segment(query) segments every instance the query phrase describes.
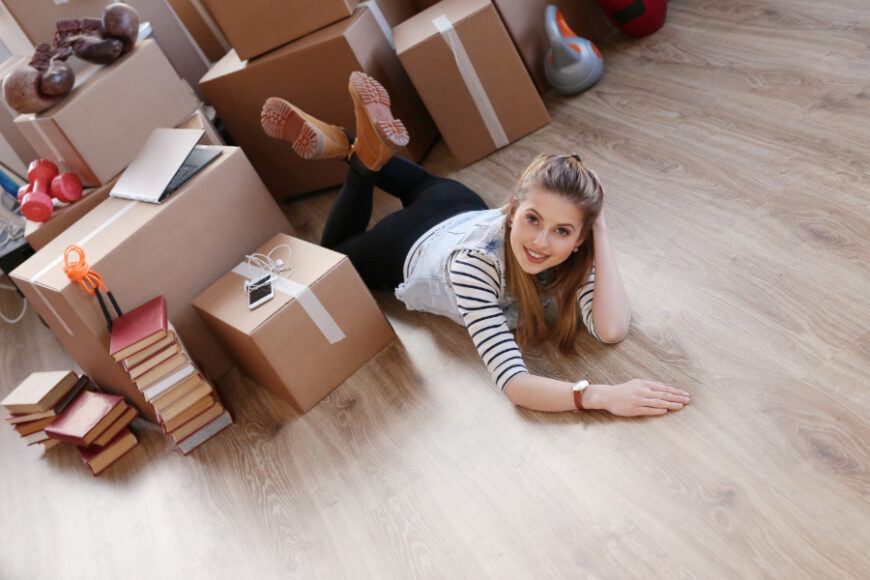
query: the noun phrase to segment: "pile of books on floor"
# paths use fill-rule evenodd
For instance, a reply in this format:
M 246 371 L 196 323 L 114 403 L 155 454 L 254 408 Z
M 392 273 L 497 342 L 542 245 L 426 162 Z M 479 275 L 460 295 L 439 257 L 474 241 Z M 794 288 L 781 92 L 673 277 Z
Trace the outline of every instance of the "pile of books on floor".
M 78 377 L 71 371 L 33 373 L 0 403 L 12 414 L 7 419 L 19 433 L 28 440 L 28 444 L 41 443 L 47 448 L 63 441 L 75 444 L 84 462 L 97 476 L 137 445 L 138 441 L 128 426 L 139 413 L 135 408 L 127 405 L 121 396 L 102 393 L 93 390 L 93 384 L 87 376 Z
M 233 423 L 231 417 L 222 406 L 214 389 L 192 362 L 168 319 L 165 297 L 159 296 L 113 320 L 110 353 L 124 368 L 143 395 L 146 401 L 154 407 L 159 423 L 185 455 Z

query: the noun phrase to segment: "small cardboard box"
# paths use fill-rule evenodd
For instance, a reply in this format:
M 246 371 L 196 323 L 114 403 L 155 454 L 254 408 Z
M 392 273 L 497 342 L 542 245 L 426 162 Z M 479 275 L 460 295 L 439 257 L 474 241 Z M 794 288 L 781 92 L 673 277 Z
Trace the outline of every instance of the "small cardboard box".
M 25 237 L 28 243 L 37 252 L 74 223 L 97 206 L 108 197 L 115 180 L 106 185 L 95 188 L 84 189 L 81 199 L 69 204 L 60 204 L 55 199 L 55 207 L 50 219 L 44 222 L 35 222 L 28 220 L 25 227 Z
M 390 93 L 394 115 L 403 121 L 410 134 L 410 143 L 400 154 L 416 162 L 426 153 L 437 136 L 437 130 L 370 9 L 364 7 L 351 17 L 282 47 L 262 57 L 249 61 L 241 61 L 234 51 L 229 52 L 199 83 L 235 143 L 243 148 L 274 197 L 283 198 L 341 185 L 349 167 L 340 160 L 304 160 L 294 153 L 290 143 L 267 136 L 260 125 L 260 113 L 265 100 L 274 96 L 286 99 L 310 115 L 354 131 L 355 121 L 353 105 L 347 89 L 351 71 L 363 71 L 380 81 Z
M 489 0 L 444 0 L 394 28 L 395 47 L 399 57 L 457 162 L 465 166 L 549 123 L 549 115 L 498 14 Z
M 193 300 L 193 306 L 244 372 L 255 381 L 290 403 L 301 412 L 306 412 L 394 339 L 395 334 L 366 287 L 346 256 L 310 243 L 285 235 L 277 235 L 255 252 L 265 255 L 274 250 L 272 257 L 282 259 L 291 269 L 274 282 L 275 297 L 251 311 L 244 288 L 245 279 L 258 278 L 261 271 L 250 269 L 243 261 Z
M 72 243 L 83 249 L 85 262 L 100 275 L 125 312 L 162 293 L 166 298 L 169 317 L 191 356 L 211 379 L 219 378 L 232 366 L 230 360 L 193 310 L 190 301 L 231 268 L 249 251 L 280 231 L 290 231 L 290 225 L 240 149 L 226 146 L 217 158 L 160 205 L 108 197 L 10 274 L 13 280 L 86 374 L 108 391 L 128 397 L 145 414 L 153 419 L 152 411 L 120 365 L 108 353 L 110 335 L 96 299 L 64 273 L 64 250 Z
M 40 114 L 19 115 L 15 120 L 16 125 L 40 157 L 54 161 L 62 171 L 71 171 L 77 174 L 86 186 L 99 186 L 116 177 L 136 155 L 155 127 L 175 127 L 190 116 L 200 103 L 186 82 L 180 79 L 154 40 L 138 42 L 134 50 L 109 66 L 90 65 L 77 78 L 75 87 L 60 103 Z

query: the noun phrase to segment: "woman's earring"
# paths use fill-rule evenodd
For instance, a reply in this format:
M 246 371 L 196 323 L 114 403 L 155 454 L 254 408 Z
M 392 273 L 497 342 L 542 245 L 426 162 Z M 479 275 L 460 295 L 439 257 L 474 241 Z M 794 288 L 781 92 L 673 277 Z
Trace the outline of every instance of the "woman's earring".
M 577 253 L 579 250 L 579 246 L 574 248 L 573 253 Z

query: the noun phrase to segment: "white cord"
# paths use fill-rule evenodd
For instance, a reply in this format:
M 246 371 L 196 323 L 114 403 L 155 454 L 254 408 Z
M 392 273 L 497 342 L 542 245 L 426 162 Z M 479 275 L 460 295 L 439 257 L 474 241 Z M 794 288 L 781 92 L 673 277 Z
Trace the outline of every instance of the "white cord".
M 289 275 L 293 270 L 292 266 L 287 265 L 293 252 L 288 244 L 281 244 L 276 246 L 266 254 L 256 253 L 249 255 L 244 255 L 248 265 L 249 277 L 252 281 L 244 287 L 248 293 L 255 288 L 253 282 L 258 281 L 261 276 L 260 272 L 266 271 L 269 272 L 269 280 L 265 283 L 272 284 L 282 273 L 287 272 Z M 287 253 L 286 260 L 278 258 L 273 259 L 273 254 L 280 248 L 285 248 Z
M 0 312 L 0 319 L 1 319 L 10 324 L 14 324 L 20 321 L 23 317 L 26 311 L 27 306 L 27 302 L 26 297 L 23 301 L 22 309 L 20 313 L 16 318 L 12 319 L 8 318 Z M 0 288 L 17 292 L 16 288 L 4 284 L 0 284 Z

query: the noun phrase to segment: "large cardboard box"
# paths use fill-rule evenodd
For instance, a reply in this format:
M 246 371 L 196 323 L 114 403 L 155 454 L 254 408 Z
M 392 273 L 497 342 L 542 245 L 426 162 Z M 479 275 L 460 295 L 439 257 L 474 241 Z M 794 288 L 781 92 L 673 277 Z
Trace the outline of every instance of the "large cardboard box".
M 426 153 L 437 136 L 436 128 L 372 12 L 366 6 L 351 17 L 282 47 L 254 60 L 242 61 L 232 50 L 199 82 L 235 143 L 243 148 L 271 192 L 279 199 L 336 186 L 343 182 L 348 169 L 347 163 L 336 160 L 304 160 L 294 153 L 290 143 L 267 136 L 260 125 L 260 111 L 267 98 L 274 96 L 287 99 L 310 115 L 355 131 L 353 105 L 347 90 L 350 73 L 359 69 L 379 80 L 391 94 L 393 114 L 404 122 L 411 136 L 410 145 L 399 154 L 416 161 Z
M 549 123 L 549 115 L 495 9 L 490 0 L 444 0 L 394 28 L 395 47 L 399 57 L 457 162 L 465 166 Z
M 139 13 L 141 22 L 148 22 L 151 26 L 154 37 L 180 76 L 195 87 L 198 80 L 208 69 L 209 62 L 189 32 L 166 0 L 127 0 Z M 77 19 L 85 17 L 100 17 L 105 7 L 112 0 L 76 0 L 72 1 L 50 0 L 2 0 L 8 12 L 33 47 L 40 43 L 52 43 L 58 19 Z M 24 52 L 13 50 L 13 54 L 32 55 L 32 49 Z M 22 43 L 18 42 L 16 46 L 20 48 Z
M 81 199 L 69 204 L 61 204 L 55 200 L 55 208 L 50 219 L 44 222 L 35 222 L 28 220 L 25 227 L 25 237 L 28 243 L 37 252 L 74 223 L 93 209 L 108 197 L 115 180 L 111 180 L 108 184 L 95 188 L 88 188 L 84 190 Z
M 289 268 L 274 283 L 275 297 L 251 311 L 243 288 L 245 280 L 259 277 L 261 272 L 243 263 L 217 281 L 193 301 L 193 306 L 244 372 L 255 381 L 289 402 L 301 412 L 306 412 L 394 339 L 395 334 L 357 273 L 346 256 L 286 235 L 277 235 L 255 252 L 282 259 Z
M 62 171 L 71 171 L 77 174 L 86 186 L 99 186 L 116 177 L 133 159 L 154 129 L 160 127 L 175 127 L 190 116 L 201 104 L 185 81 L 180 79 L 154 40 L 138 42 L 134 50 L 109 66 L 91 65 L 77 76 L 75 87 L 59 104 L 39 114 L 19 115 L 14 123 L 40 156 L 55 162 Z
M 160 205 L 109 197 L 12 272 L 11 278 L 84 371 L 106 390 L 126 396 L 153 420 L 153 412 L 119 364 L 108 353 L 110 335 L 96 299 L 64 273 L 64 249 L 74 243 L 83 250 L 87 264 L 100 275 L 125 312 L 162 293 L 166 297 L 169 317 L 191 356 L 211 379 L 216 379 L 231 368 L 231 361 L 194 311 L 189 302 L 240 261 L 245 253 L 265 242 L 277 232 L 289 232 L 291 226 L 239 148 L 224 147 L 220 156 Z

